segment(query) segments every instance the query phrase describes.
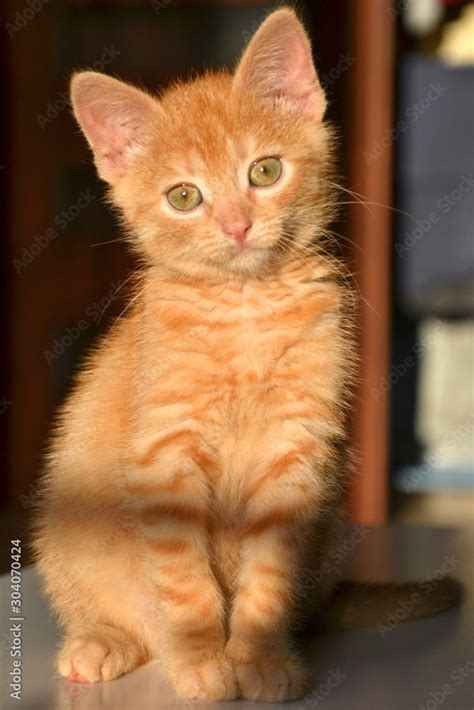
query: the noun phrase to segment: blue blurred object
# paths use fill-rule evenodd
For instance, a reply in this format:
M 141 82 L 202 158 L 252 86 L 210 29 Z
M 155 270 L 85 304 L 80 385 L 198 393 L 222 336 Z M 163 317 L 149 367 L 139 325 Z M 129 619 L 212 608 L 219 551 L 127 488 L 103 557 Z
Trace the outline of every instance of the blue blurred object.
M 474 490 L 474 470 L 471 468 L 450 468 L 430 466 L 426 464 L 414 466 L 406 466 L 401 468 L 396 471 L 393 479 L 393 485 L 394 489 L 402 493 L 409 494 L 413 494 L 437 491 L 470 491 Z
M 392 139 L 398 141 L 396 179 L 397 207 L 407 213 L 397 215 L 395 226 L 395 254 L 400 305 L 409 312 L 418 316 L 431 314 L 453 316 L 474 314 L 474 138 L 474 66 L 449 67 L 435 59 L 417 56 L 407 56 L 400 62 L 397 124 Z

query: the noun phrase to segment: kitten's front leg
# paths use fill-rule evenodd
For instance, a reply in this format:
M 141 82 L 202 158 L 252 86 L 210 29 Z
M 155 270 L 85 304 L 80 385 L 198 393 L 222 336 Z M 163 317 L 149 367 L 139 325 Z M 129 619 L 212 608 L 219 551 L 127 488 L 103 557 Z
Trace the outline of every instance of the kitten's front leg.
M 153 456 L 146 455 L 137 459 L 136 464 L 128 474 L 128 488 L 137 510 L 144 536 L 151 578 L 160 612 L 160 621 L 164 626 L 164 645 L 160 645 L 158 652 L 178 696 L 185 698 L 201 698 L 211 700 L 234 699 L 237 693 L 234 669 L 224 655 L 225 638 L 223 594 L 210 567 L 207 531 L 209 493 L 203 466 L 212 462 L 202 460 L 209 455 L 201 451 L 198 437 L 189 432 L 179 432 L 166 447 L 154 447 Z
M 231 621 L 231 632 L 225 653 L 233 662 L 242 697 L 253 700 L 272 702 L 301 698 L 307 689 L 307 671 L 300 658 L 293 651 L 290 644 L 288 624 L 292 611 L 292 593 L 297 586 L 296 573 L 292 558 L 296 553 L 293 542 L 279 526 L 269 526 L 268 529 L 245 540 L 244 567 L 234 605 Z
M 297 602 L 298 576 L 301 572 L 301 561 L 307 542 L 310 520 L 314 518 L 319 496 L 315 481 L 314 462 L 312 457 L 313 441 L 304 441 L 276 457 L 268 466 L 266 472 L 250 495 L 247 506 L 248 522 L 242 541 L 242 565 L 230 623 L 230 635 L 225 654 L 233 660 L 242 697 L 264 701 L 281 701 L 302 697 L 307 689 L 307 669 L 291 648 L 290 628 Z

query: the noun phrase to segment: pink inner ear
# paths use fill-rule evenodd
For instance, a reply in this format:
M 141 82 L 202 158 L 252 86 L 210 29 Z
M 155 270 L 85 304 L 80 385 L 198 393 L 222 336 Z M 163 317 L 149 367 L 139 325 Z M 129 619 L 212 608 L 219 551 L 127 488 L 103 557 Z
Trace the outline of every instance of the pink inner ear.
M 101 119 L 94 119 L 92 113 L 84 123 L 84 130 L 90 137 L 91 143 L 95 148 L 97 162 L 101 170 L 115 177 L 119 177 L 125 173 L 127 165 L 126 158 L 127 149 L 133 144 L 133 132 L 126 124 L 118 125 L 111 116 L 105 116 Z
M 241 60 L 234 79 L 234 86 L 241 92 L 252 92 L 264 98 L 272 98 L 285 97 L 300 113 L 313 118 L 322 119 L 326 106 L 326 101 L 313 64 L 310 44 L 303 27 L 292 11 L 280 10 L 269 16 L 253 37 Z
M 158 104 L 146 94 L 111 77 L 93 72 L 85 72 L 73 78 L 71 93 L 75 114 L 94 152 L 96 165 L 100 176 L 109 182 L 113 182 L 124 175 L 135 152 L 145 147 L 150 131 L 150 125 L 158 114 Z
M 275 91 L 286 97 L 293 103 L 297 105 L 303 114 L 311 116 L 317 112 L 318 104 L 321 99 L 325 102 L 320 85 L 315 72 L 311 57 L 301 44 L 296 43 L 292 49 L 288 49 L 286 56 L 282 60 L 282 72 L 280 77 L 276 76 Z

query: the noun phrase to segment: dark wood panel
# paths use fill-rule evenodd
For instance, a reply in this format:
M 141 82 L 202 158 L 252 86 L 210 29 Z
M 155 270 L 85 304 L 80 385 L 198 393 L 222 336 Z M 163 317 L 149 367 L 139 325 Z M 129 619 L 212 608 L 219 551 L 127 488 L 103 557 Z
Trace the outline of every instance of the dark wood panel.
M 350 496 L 350 513 L 352 521 L 376 524 L 386 521 L 388 510 L 388 439 L 389 423 L 388 393 L 380 386 L 388 374 L 390 333 L 391 249 L 391 212 L 389 207 L 392 197 L 392 150 L 390 144 L 375 160 L 369 157 L 379 141 L 385 137 L 391 126 L 394 100 L 394 55 L 395 25 L 390 12 L 391 0 L 354 0 L 350 5 L 351 51 L 355 59 L 351 72 L 350 97 L 352 113 L 348 139 L 349 186 L 369 203 L 365 208 L 356 204 L 349 207 L 349 235 L 355 246 L 352 252 L 352 260 L 362 299 L 360 313 L 360 385 L 357 395 L 357 412 L 353 425 L 355 445 L 358 461 Z

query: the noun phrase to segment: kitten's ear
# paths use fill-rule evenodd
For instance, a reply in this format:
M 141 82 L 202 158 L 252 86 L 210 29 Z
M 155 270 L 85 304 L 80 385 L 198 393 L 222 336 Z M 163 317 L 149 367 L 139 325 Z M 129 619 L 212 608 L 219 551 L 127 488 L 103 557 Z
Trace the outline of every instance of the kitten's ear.
M 96 165 L 100 177 L 112 184 L 125 174 L 134 155 L 145 149 L 150 135 L 150 126 L 154 118 L 158 117 L 161 110 L 157 101 L 145 93 L 129 85 L 107 75 L 90 71 L 74 74 L 71 83 L 71 100 L 75 116 L 85 135 L 93 151 Z
M 242 57 L 234 78 L 234 87 L 241 92 L 250 92 L 265 99 L 285 98 L 294 106 L 299 113 L 318 120 L 322 120 L 326 107 L 326 100 L 313 63 L 310 43 L 303 26 L 291 9 L 282 9 L 274 12 L 263 22 L 251 40 Z

